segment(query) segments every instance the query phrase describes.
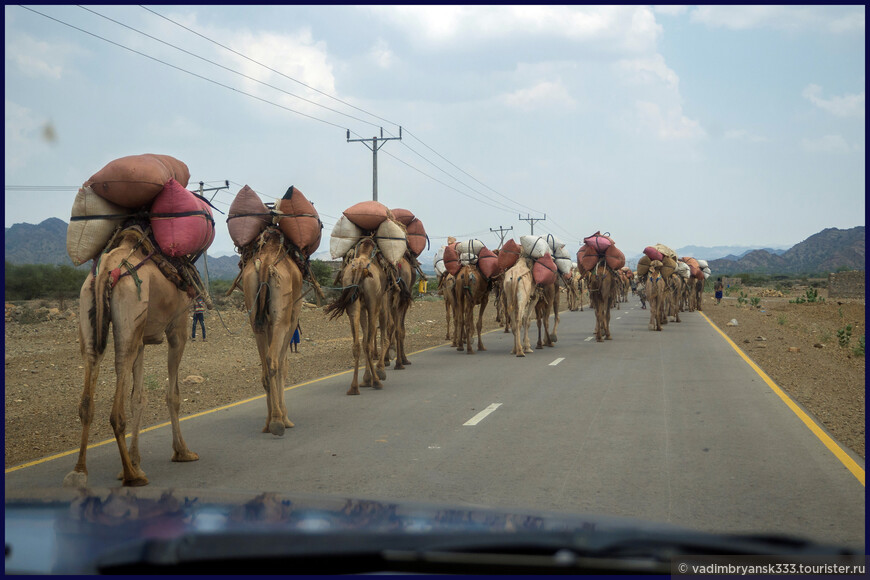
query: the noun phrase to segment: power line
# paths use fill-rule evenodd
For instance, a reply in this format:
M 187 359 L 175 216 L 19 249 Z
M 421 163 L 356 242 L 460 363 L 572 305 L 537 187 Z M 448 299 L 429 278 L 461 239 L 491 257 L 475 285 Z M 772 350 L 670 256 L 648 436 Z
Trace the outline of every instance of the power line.
M 390 124 L 398 126 L 399 124 L 385 119 L 331 95 L 283 73 L 226 46 L 202 34 L 179 23 L 142 5 L 138 5 L 143 9 L 172 23 L 236 55 L 303 86 L 322 95 L 375 118 Z
M 235 88 L 166 62 L 93 33 L 25 6 L 20 7 L 51 20 L 119 47 L 154 61 L 219 86 L 280 108 L 334 127 L 347 130 L 347 128 L 336 124 L 290 108 Z
M 289 92 L 270 84 L 235 70 L 184 49 L 123 23 L 78 4 L 78 7 L 92 13 L 105 19 L 177 50 L 247 79 L 276 90 L 290 96 L 338 114 L 369 125 L 376 126 L 376 124 L 353 116 L 331 108 L 311 100 Z

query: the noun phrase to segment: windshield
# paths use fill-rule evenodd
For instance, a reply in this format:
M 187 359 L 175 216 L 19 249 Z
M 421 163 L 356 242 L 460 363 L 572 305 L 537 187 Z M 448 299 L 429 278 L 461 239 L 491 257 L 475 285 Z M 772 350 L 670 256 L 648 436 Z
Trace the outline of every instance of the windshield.
M 533 547 L 549 558 L 649 559 L 669 568 L 676 554 L 778 554 L 819 545 L 864 554 L 864 6 L 815 7 L 507 6 L 210 6 L 5 6 L 6 120 L 5 422 L 7 571 L 61 572 L 79 564 L 66 542 L 81 534 L 87 554 L 110 544 L 226 534 L 222 550 L 268 548 L 242 540 L 267 523 L 273 531 L 330 538 L 310 554 L 347 548 L 349 528 L 404 550 L 460 551 L 449 535 L 474 532 L 467 545 L 493 547 L 485 533 L 515 534 L 515 556 Z M 755 551 L 721 543 L 723 535 L 761 542 Z M 438 532 L 438 543 L 405 544 L 402 536 Z M 136 554 L 200 554 L 154 544 Z

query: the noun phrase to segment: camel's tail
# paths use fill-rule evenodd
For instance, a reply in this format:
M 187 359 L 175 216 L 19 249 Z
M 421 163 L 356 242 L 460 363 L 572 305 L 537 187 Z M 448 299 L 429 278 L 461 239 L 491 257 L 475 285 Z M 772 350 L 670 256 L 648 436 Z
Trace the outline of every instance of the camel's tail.
M 94 347 L 97 354 L 103 354 L 106 348 L 111 317 L 110 299 L 111 285 L 108 269 L 103 269 L 92 278 L 91 287 L 93 294 L 93 303 L 89 312 Z
M 340 317 L 359 297 L 360 285 L 365 277 L 372 276 L 368 268 L 370 262 L 366 259 L 364 264 L 359 257 L 353 261 L 346 267 L 351 269 L 350 283 L 344 286 L 339 297 L 325 308 L 324 312 L 328 315 L 330 320 Z

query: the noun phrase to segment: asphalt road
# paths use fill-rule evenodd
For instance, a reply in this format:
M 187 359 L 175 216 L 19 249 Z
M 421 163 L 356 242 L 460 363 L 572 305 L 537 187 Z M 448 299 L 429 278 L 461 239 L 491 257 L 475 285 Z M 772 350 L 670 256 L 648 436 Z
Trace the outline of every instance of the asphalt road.
M 613 340 L 598 344 L 591 338 L 595 317 L 591 311 L 562 313 L 558 344 L 519 358 L 510 355 L 510 335 L 495 331 L 483 336 L 487 351 L 470 356 L 445 346 L 414 354 L 406 371 L 389 370 L 384 390 L 363 389 L 360 396 L 345 396 L 352 375 L 345 373 L 287 389 L 288 416 L 297 424 L 281 438 L 261 433 L 267 411 L 264 397 L 183 420 L 181 426 L 186 441 L 202 458 L 195 463 L 171 463 L 171 433 L 167 424 L 141 435 L 142 465 L 153 486 L 314 493 L 388 500 L 402 499 L 625 516 L 720 532 L 775 532 L 861 547 L 865 544 L 864 460 L 840 451 L 839 459 L 700 313 L 684 313 L 682 324 L 669 323 L 661 333 L 647 330 L 648 313 L 633 299 L 612 314 Z M 74 453 L 6 473 L 6 489 L 57 487 L 76 460 Z M 89 450 L 89 485 L 116 488 L 120 463 L 114 441 Z

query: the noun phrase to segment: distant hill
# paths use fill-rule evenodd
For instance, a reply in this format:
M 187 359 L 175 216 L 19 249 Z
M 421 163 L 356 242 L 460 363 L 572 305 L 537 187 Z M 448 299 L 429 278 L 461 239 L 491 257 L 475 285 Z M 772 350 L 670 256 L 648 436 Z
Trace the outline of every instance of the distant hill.
M 778 255 L 767 250 L 753 250 L 739 257 L 731 256 L 715 260 L 708 260 L 709 265 L 714 274 L 758 273 L 771 274 L 808 274 L 832 272 L 841 268 L 865 270 L 865 226 L 859 226 L 846 230 L 828 228 L 810 237 Z
M 73 266 L 66 250 L 66 236 L 68 224 L 59 218 L 49 218 L 37 225 L 25 223 L 14 224 L 11 228 L 5 228 L 5 260 L 14 264 L 52 264 Z
M 771 274 L 797 274 L 830 272 L 843 268 L 863 270 L 865 261 L 865 238 L 864 225 L 845 230 L 829 227 L 785 251 L 777 248 L 755 249 L 749 246 L 719 246 L 711 247 L 687 246 L 675 250 L 679 256 L 689 256 L 707 260 L 714 274 L 760 273 Z M 72 264 L 66 252 L 66 237 L 67 223 L 57 218 L 50 218 L 36 225 L 21 223 L 5 229 L 5 260 L 14 264 Z M 234 279 L 238 274 L 238 255 L 207 257 L 208 273 L 211 279 Z M 429 250 L 419 257 L 423 270 L 434 273 L 432 262 L 435 251 Z M 314 254 L 315 259 L 330 260 L 328 249 Z M 641 255 L 626 257 L 628 266 L 634 267 Z M 205 268 L 202 257 L 196 264 L 202 273 Z M 90 268 L 89 262 L 79 268 Z

